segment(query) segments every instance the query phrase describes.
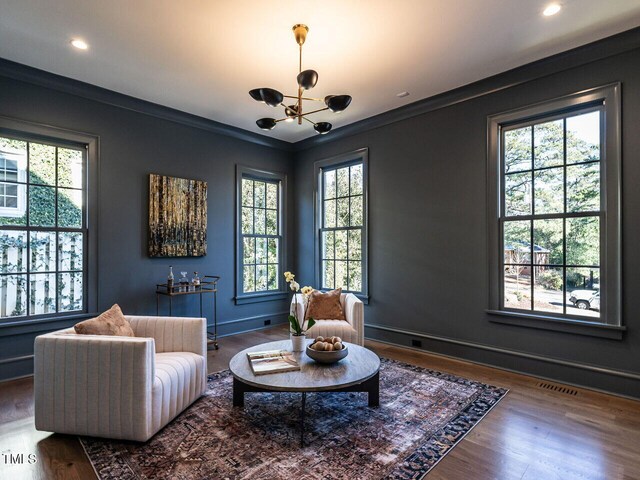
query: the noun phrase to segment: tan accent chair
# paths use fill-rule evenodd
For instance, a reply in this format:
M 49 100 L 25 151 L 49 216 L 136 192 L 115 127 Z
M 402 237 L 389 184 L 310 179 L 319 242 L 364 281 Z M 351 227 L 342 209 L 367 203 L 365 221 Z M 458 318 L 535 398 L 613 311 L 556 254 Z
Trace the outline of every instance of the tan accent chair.
M 58 331 L 39 336 L 35 340 L 35 425 L 37 430 L 69 434 L 146 442 L 206 391 L 207 381 L 206 318 L 125 316 L 131 325 L 136 337 L 76 334 L 73 328 Z
M 317 323 L 306 332 L 308 338 L 314 338 L 318 336 L 339 336 L 344 341 L 360 345 L 364 345 L 364 306 L 362 301 L 355 295 L 351 293 L 342 294 L 340 298 L 340 302 L 344 312 L 346 320 L 324 319 L 315 319 Z M 302 294 L 297 294 L 298 318 L 302 320 L 304 308 Z M 292 299 L 290 311 L 292 315 L 296 307 L 295 299 Z

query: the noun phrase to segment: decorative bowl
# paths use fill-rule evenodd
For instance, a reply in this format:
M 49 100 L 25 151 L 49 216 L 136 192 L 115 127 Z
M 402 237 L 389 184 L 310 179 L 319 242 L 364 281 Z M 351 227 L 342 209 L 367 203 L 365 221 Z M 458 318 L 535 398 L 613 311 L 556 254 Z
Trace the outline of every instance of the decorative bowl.
M 329 364 L 335 363 L 344 358 L 348 355 L 348 347 L 346 343 L 343 343 L 344 348 L 342 350 L 326 351 L 317 351 L 311 348 L 312 343 L 306 347 L 306 354 L 318 363 Z

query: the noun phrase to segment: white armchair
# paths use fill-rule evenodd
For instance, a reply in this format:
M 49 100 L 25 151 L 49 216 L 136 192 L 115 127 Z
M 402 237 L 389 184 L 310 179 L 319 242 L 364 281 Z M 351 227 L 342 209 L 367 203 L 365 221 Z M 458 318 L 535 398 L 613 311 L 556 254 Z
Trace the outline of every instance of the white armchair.
M 35 398 L 35 429 L 60 433 L 139 441 L 145 441 L 150 438 L 205 392 L 207 383 L 206 318 L 193 318 L 127 316 L 136 337 L 76 334 L 73 328 L 58 331 L 39 336 L 35 339 L 34 372 Z
M 346 294 L 341 294 L 340 302 L 345 313 L 346 321 L 342 320 L 328 319 L 316 319 L 315 325 L 307 330 L 307 336 L 311 338 L 318 336 L 340 336 L 344 341 L 360 345 L 364 345 L 364 313 L 363 302 L 350 292 Z M 298 318 L 302 320 L 304 311 L 303 294 L 297 294 L 297 300 Z M 293 314 L 296 308 L 296 302 L 293 298 L 290 309 Z

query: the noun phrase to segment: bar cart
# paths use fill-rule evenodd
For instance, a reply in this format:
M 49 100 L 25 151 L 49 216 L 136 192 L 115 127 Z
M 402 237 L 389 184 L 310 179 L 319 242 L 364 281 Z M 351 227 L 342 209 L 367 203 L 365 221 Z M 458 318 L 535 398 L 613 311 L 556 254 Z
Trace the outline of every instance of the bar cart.
M 217 284 L 221 277 L 219 276 L 204 275 L 199 285 L 194 285 L 193 283 L 183 284 L 173 284 L 170 288 L 167 283 L 156 285 L 156 314 L 159 315 L 159 310 L 160 296 L 167 296 L 169 299 L 169 316 L 172 316 L 172 309 L 173 297 L 188 295 L 199 295 L 199 304 L 200 316 L 203 317 L 203 294 L 213 294 L 213 315 L 214 329 L 212 333 L 207 330 L 207 338 L 213 342 L 213 348 L 217 350 L 219 347 L 217 339 Z

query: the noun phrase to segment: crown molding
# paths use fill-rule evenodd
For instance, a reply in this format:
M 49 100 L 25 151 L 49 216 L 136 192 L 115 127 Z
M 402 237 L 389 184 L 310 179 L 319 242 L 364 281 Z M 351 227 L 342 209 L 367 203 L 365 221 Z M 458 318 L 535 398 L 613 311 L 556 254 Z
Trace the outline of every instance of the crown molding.
M 570 69 L 640 48 L 640 26 L 632 29 L 495 75 L 472 83 L 359 121 L 333 130 L 330 135 L 318 135 L 293 143 L 276 139 L 158 104 L 140 99 L 66 77 L 0 58 L 0 76 L 33 84 L 144 114 L 268 147 L 290 152 L 297 152 L 371 130 L 516 86 Z
M 5 59 L 0 58 L 0 76 L 17 80 L 95 101 L 105 104 L 148 115 L 241 140 L 268 147 L 288 151 L 294 151 L 293 144 L 202 117 L 93 85 Z
M 573 68 L 640 48 L 640 26 L 615 35 L 556 54 L 463 86 L 362 120 L 331 131 L 330 135 L 310 137 L 295 143 L 296 151 L 301 151 L 408 119 L 420 115 L 517 86 Z

